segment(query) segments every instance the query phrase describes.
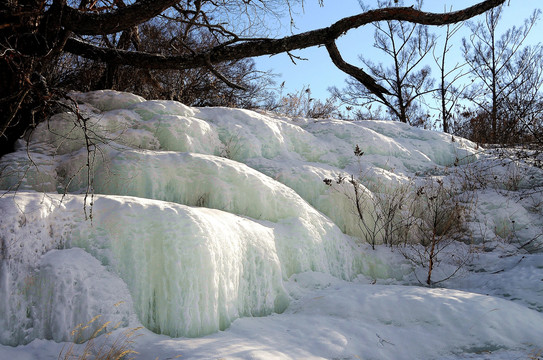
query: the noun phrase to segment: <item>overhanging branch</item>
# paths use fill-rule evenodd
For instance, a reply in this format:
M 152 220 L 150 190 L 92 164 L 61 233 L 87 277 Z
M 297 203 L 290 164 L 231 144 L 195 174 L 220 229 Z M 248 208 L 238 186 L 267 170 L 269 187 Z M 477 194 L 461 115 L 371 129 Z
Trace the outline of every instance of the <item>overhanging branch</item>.
M 137 0 L 134 4 L 120 8 L 114 11 L 100 14 L 81 10 L 66 6 L 63 13 L 62 20 L 62 25 L 67 29 L 79 35 L 101 35 L 119 32 L 140 24 L 158 15 L 167 9 L 179 2 L 179 0 Z
M 220 72 L 214 68 L 209 59 L 206 59 L 206 62 L 208 70 L 213 74 L 220 80 L 222 81 L 228 86 L 234 89 L 245 91 L 247 90 L 246 88 L 240 85 L 236 84 L 231 81 L 225 76 Z
M 173 56 L 101 48 L 71 37 L 64 50 L 77 55 L 94 60 L 151 69 L 183 69 L 207 66 L 206 58 L 213 64 L 221 62 L 265 55 L 272 55 L 315 46 L 330 44 L 348 31 L 376 21 L 395 20 L 406 21 L 426 25 L 445 25 L 462 21 L 483 13 L 505 2 L 505 0 L 487 0 L 459 11 L 444 13 L 429 13 L 407 7 L 377 9 L 340 20 L 329 27 L 319 29 L 279 39 L 268 39 L 248 40 L 225 46 L 219 45 L 203 53 L 187 55 Z M 104 23 L 98 27 L 84 26 L 82 19 L 79 28 L 84 29 L 88 32 L 97 28 L 111 32 L 116 25 L 108 25 Z M 143 0 L 124 9 L 119 9 L 117 13 L 141 3 L 159 3 L 163 7 L 175 1 L 169 0 Z M 75 23 L 73 27 L 75 33 L 80 33 Z M 135 21 L 129 22 L 132 26 Z
M 334 41 L 326 44 L 326 48 L 329 54 L 331 59 L 336 67 L 341 70 L 347 74 L 352 76 L 366 87 L 370 91 L 386 103 L 389 102 L 384 98 L 383 94 L 391 95 L 389 91 L 380 85 L 369 75 L 361 69 L 344 61 Z

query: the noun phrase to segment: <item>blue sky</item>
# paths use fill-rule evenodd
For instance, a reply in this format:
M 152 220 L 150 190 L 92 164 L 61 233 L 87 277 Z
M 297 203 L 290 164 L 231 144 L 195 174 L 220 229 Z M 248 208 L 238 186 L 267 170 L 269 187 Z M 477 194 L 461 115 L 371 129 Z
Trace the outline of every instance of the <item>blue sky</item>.
M 280 75 L 276 80 L 278 84 L 285 81 L 285 93 L 298 91 L 305 86 L 310 86 L 312 93 L 314 97 L 323 99 L 329 96 L 327 88 L 334 85 L 340 88 L 344 87 L 346 75 L 334 66 L 324 48 L 316 47 L 293 52 L 294 55 L 309 59 L 305 61 L 297 61 L 297 65 L 293 64 L 288 55 L 284 54 L 255 58 L 260 70 L 271 70 Z M 324 0 L 324 7 L 319 7 L 317 0 L 304 0 L 304 12 L 300 9 L 295 18 L 296 28 L 293 33 L 298 33 L 327 26 L 344 17 L 362 12 L 358 0 Z M 389 60 L 373 48 L 373 28 L 370 24 L 362 28 L 352 31 L 339 39 L 338 46 L 344 58 L 351 63 L 361 66 L 358 55 L 362 54 L 377 62 L 381 57 L 385 62 Z M 510 0 L 505 9 L 501 25 L 503 29 L 522 25 L 525 18 L 529 17 L 535 9 L 541 6 L 543 2 L 532 0 Z M 423 6 L 424 11 L 441 12 L 452 5 L 455 10 L 473 5 L 480 1 L 474 0 L 426 0 Z M 543 31 L 543 20 L 540 20 L 532 32 L 529 40 L 534 43 L 539 42 Z M 464 27 L 464 31 L 456 35 L 453 39 L 458 45 L 455 49 L 460 56 L 461 38 L 469 35 L 467 27 Z M 283 29 L 283 35 L 291 34 L 288 25 Z M 372 6 L 376 1 L 370 0 L 363 3 Z M 438 34 L 442 33 L 441 28 L 434 28 L 433 31 Z M 410 5 L 414 2 L 405 0 L 405 5 Z M 284 24 L 288 24 L 287 18 Z

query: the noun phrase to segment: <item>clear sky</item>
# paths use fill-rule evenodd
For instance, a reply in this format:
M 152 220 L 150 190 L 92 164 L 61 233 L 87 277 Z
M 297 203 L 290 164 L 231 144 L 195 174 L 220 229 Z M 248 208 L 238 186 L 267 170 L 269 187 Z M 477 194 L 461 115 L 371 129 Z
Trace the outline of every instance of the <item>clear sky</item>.
M 294 55 L 309 59 L 305 61 L 297 61 L 297 65 L 293 64 L 288 55 L 284 54 L 255 58 L 260 70 L 270 70 L 281 75 L 276 80 L 278 84 L 285 81 L 285 92 L 295 92 L 305 86 L 310 86 L 313 97 L 324 99 L 329 96 L 327 88 L 334 85 L 341 89 L 345 83 L 346 75 L 335 67 L 332 63 L 325 48 L 312 48 L 293 52 Z M 293 32 L 299 33 L 328 26 L 334 22 L 344 17 L 353 15 L 362 12 L 358 0 L 324 0 L 324 7 L 320 7 L 317 0 L 304 0 L 304 11 L 300 10 L 294 19 L 297 27 Z M 389 60 L 373 48 L 373 28 L 370 24 L 362 28 L 348 32 L 345 36 L 340 38 L 337 44 L 345 60 L 355 65 L 362 66 L 358 58 L 359 53 L 377 62 L 381 57 L 385 62 Z M 514 26 L 521 26 L 525 18 L 529 17 L 536 8 L 543 7 L 543 0 L 510 0 L 504 11 L 503 19 L 500 25 L 504 29 Z M 426 0 L 423 6 L 424 11 L 441 12 L 453 4 L 453 9 L 458 10 L 476 4 L 479 0 Z M 543 34 L 543 20 L 540 20 L 530 35 L 530 42 L 539 42 Z M 458 45 L 455 49 L 459 57 L 462 37 L 468 36 L 468 28 L 464 26 L 464 31 L 456 35 L 453 39 Z M 290 28 L 286 25 L 283 34 L 290 35 Z M 371 6 L 375 4 L 375 0 L 371 0 L 363 2 Z M 438 34 L 443 33 L 442 28 L 431 29 Z M 409 6 L 415 1 L 406 1 L 404 5 Z M 288 18 L 284 21 L 288 25 Z

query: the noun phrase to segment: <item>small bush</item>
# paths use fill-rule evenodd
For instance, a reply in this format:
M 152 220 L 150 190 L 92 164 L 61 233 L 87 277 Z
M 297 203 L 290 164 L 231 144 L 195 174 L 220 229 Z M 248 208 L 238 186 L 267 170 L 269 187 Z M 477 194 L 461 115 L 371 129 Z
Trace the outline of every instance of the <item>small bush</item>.
M 375 249 L 375 245 L 382 244 L 397 248 L 414 266 L 427 268 L 425 284 L 430 285 L 437 283 L 431 278 L 435 267 L 443 260 L 452 266 L 448 275 L 440 278 L 438 283 L 455 275 L 471 258 L 471 246 L 460 243 L 472 238 L 466 225 L 466 219 L 470 214 L 473 201 L 459 198 L 461 193 L 454 186 L 445 184 L 442 180 L 430 178 L 422 185 L 416 187 L 413 180 L 403 184 L 390 185 L 368 181 L 362 176 L 358 178 L 352 176 L 338 175 L 336 179 L 324 179 L 325 184 L 337 191 L 342 192 L 354 208 L 364 240 Z M 353 153 L 359 158 L 363 157 L 363 153 L 357 145 Z M 460 246 L 453 246 L 456 242 Z
M 358 221 L 358 225 L 365 240 L 374 249 L 377 244 L 384 244 L 390 246 L 394 245 L 403 235 L 405 224 L 402 212 L 406 209 L 406 205 L 411 187 L 411 183 L 405 184 L 387 184 L 383 182 L 372 182 L 365 175 L 360 172 L 359 177 L 355 178 L 354 176 L 338 175 L 336 179 L 324 179 L 325 184 L 342 193 L 347 199 L 349 203 L 353 204 L 354 214 Z M 354 154 L 357 158 L 361 158 L 364 154 L 357 145 L 354 150 Z M 348 184 L 351 191 L 343 187 L 335 186 Z
M 466 218 L 471 210 L 470 203 L 461 202 L 455 190 L 451 187 L 445 185 L 443 181 L 439 180 L 429 180 L 423 185 L 417 188 L 413 194 L 407 222 L 410 229 L 406 229 L 408 235 L 398 247 L 403 255 L 415 265 L 419 265 L 427 269 L 425 284 L 432 285 L 444 281 L 455 275 L 471 258 L 471 251 L 468 246 L 467 251 L 460 251 L 454 244 L 470 238 L 469 230 L 466 225 Z M 436 266 L 442 260 L 446 260 L 448 264 L 453 266 L 450 273 L 436 282 L 431 277 Z

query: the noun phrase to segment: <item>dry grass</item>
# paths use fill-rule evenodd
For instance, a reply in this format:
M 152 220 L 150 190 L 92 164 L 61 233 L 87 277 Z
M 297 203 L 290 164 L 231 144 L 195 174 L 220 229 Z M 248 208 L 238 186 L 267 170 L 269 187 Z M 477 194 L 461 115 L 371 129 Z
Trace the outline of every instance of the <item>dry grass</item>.
M 543 348 L 539 348 L 532 350 L 528 355 L 528 359 L 533 360 L 539 360 L 543 359 Z
M 74 339 L 74 343 L 67 347 L 63 348 L 57 359 L 61 360 L 122 360 L 133 359 L 137 352 L 131 349 L 135 337 L 138 337 L 137 332 L 141 327 L 125 330 L 114 335 L 113 332 L 118 328 L 120 324 L 116 324 L 112 329 L 108 331 L 108 327 L 112 324 L 108 321 L 97 327 L 90 337 L 85 338 L 84 334 L 86 330 L 91 328 L 96 325 L 95 322 L 100 318 L 100 314 L 85 324 L 80 324 L 71 332 Z M 84 347 L 77 346 L 77 344 L 84 344 Z

